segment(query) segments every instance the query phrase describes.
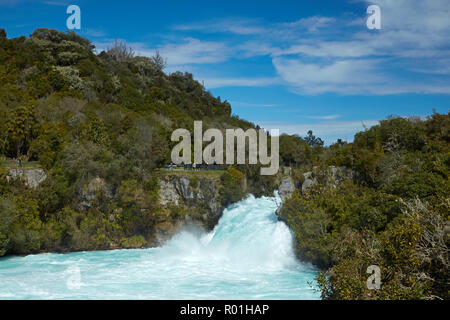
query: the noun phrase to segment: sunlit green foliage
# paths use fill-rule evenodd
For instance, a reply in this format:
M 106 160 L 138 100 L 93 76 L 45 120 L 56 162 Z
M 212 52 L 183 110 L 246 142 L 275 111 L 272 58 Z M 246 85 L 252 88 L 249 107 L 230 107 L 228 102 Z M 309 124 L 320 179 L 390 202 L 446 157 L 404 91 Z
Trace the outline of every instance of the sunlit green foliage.
M 234 168 L 229 168 L 223 175 L 221 178 L 222 189 L 220 191 L 222 203 L 226 205 L 236 202 L 240 200 L 244 197 L 245 193 L 244 188 L 244 177 L 243 173 L 238 170 Z
M 280 215 L 292 228 L 296 236 L 296 247 L 299 258 L 312 262 L 324 271 L 318 278 L 323 297 L 329 299 L 417 299 L 450 298 L 448 276 L 450 269 L 448 258 L 449 235 L 450 155 L 449 123 L 450 115 L 434 114 L 426 120 L 393 118 L 383 121 L 377 126 L 356 135 L 354 144 L 339 142 L 321 153 L 319 163 L 324 162 L 329 165 L 344 166 L 354 169 L 357 173 L 354 180 L 343 183 L 337 188 L 320 185 L 316 186 L 308 193 L 303 195 L 296 193 L 284 203 Z M 367 289 L 366 281 L 369 275 L 365 272 L 370 265 L 380 265 L 382 277 L 382 289 L 375 291 Z

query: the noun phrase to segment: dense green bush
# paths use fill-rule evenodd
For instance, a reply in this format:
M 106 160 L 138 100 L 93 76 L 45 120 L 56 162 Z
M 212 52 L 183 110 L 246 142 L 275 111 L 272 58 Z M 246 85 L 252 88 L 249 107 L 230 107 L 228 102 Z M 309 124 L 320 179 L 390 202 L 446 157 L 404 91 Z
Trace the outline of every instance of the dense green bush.
M 221 180 L 221 188 L 220 192 L 222 204 L 227 205 L 236 202 L 240 200 L 245 196 L 244 185 L 244 181 L 245 177 L 244 177 L 243 173 L 236 169 L 231 167 L 222 175 Z
M 450 298 L 448 279 L 450 268 L 448 258 L 449 234 L 450 156 L 449 115 L 435 114 L 426 120 L 391 118 L 364 132 L 358 133 L 353 144 L 337 143 L 320 155 L 319 162 L 335 165 L 344 165 L 357 171 L 356 180 L 343 183 L 337 188 L 322 185 L 316 186 L 306 195 L 295 194 L 283 204 L 280 215 L 291 227 L 295 233 L 296 249 L 300 258 L 314 263 L 324 271 L 318 278 L 323 298 L 330 299 L 417 299 Z M 380 265 L 382 277 L 382 289 L 377 291 L 368 290 L 366 284 L 367 275 L 366 270 L 369 265 Z

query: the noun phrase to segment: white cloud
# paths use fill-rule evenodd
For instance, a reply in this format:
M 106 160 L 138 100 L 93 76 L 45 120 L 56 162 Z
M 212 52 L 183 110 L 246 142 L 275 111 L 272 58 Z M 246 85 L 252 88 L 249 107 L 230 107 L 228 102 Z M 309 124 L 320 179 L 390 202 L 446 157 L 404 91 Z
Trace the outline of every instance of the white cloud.
M 82 29 L 81 32 L 87 36 L 98 38 L 100 37 L 104 37 L 106 36 L 105 32 L 99 29 L 91 29 L 87 28 L 89 29 Z
M 206 33 L 231 33 L 239 35 L 248 35 L 261 34 L 266 32 L 267 30 L 265 27 L 260 25 L 259 21 L 253 19 L 231 18 L 227 18 L 229 19 L 224 19 L 209 21 L 202 23 L 177 25 L 173 27 L 174 30 L 187 31 L 198 31 Z
M 191 65 L 200 64 L 211 64 L 225 61 L 229 58 L 231 51 L 223 42 L 202 41 L 194 38 L 185 38 L 181 43 L 169 44 L 156 48 L 149 48 L 145 43 L 139 42 L 127 42 L 127 46 L 132 47 L 136 55 L 150 57 L 154 55 L 157 49 L 167 60 L 168 64 L 168 68 L 175 70 L 179 67 L 187 68 Z M 113 41 L 107 42 L 94 42 L 98 53 L 112 45 Z
M 293 92 L 304 95 L 314 95 L 331 92 L 346 95 L 369 94 L 378 95 L 408 93 L 450 93 L 449 67 L 450 55 L 450 2 L 446 0 L 425 1 L 421 0 L 377 0 L 381 8 L 382 30 L 368 30 L 365 25 L 364 12 L 358 17 L 346 15 L 339 17 L 312 16 L 289 22 L 268 24 L 259 19 L 238 18 L 216 19 L 195 24 L 176 25 L 172 28 L 179 31 L 194 31 L 206 33 L 229 33 L 236 35 L 226 42 L 216 41 L 204 41 L 191 37 L 159 47 L 160 52 L 168 59 L 168 70 L 191 70 L 197 65 L 197 73 L 201 72 L 200 66 L 224 62 L 232 58 L 245 59 L 258 56 L 269 56 L 280 78 L 264 77 L 254 78 L 247 76 L 233 78 L 215 77 L 205 79 L 206 85 L 211 88 L 231 86 L 267 86 L 275 84 L 287 84 Z M 148 56 L 154 55 L 155 48 L 149 48 L 141 43 L 132 44 L 137 54 Z M 360 0 L 367 5 L 372 3 L 366 0 Z
M 302 54 L 310 56 L 327 58 L 332 57 L 341 57 L 354 58 L 377 54 L 377 51 L 366 43 L 359 41 L 338 42 L 336 41 L 317 41 L 313 44 L 297 44 L 283 50 L 274 51 L 274 56 L 290 55 L 297 54 Z
M 293 91 L 302 94 L 318 94 L 329 92 L 344 94 L 387 94 L 410 93 L 437 93 L 450 94 L 449 78 L 432 77 L 436 74 L 449 75 L 448 61 L 450 60 L 450 3 L 446 0 L 429 1 L 413 0 L 381 0 L 377 2 L 381 8 L 382 31 L 368 31 L 362 24 L 358 33 L 350 34 L 348 40 L 337 41 L 333 38 L 313 38 L 301 39 L 286 48 L 279 48 L 272 51 L 273 63 L 279 75 L 294 88 Z M 411 73 L 421 73 L 411 77 Z M 409 75 L 401 75 L 406 71 Z
M 323 120 L 334 120 L 339 118 L 341 116 L 339 115 L 326 115 L 324 116 L 306 116 L 304 117 L 310 119 Z
M 336 19 L 335 18 L 319 16 L 313 16 L 311 17 L 303 18 L 297 21 L 293 22 L 286 23 L 280 24 L 280 26 L 289 29 L 296 29 L 296 28 L 309 30 L 307 31 L 312 32 L 316 32 L 323 28 L 328 27 L 336 21 Z
M 168 63 L 172 65 L 195 64 L 208 64 L 226 61 L 230 54 L 230 50 L 223 42 L 203 41 L 192 38 L 187 38 L 184 43 L 178 44 L 169 44 L 159 49 L 162 55 L 168 59 Z
M 315 123 L 300 123 L 278 122 L 260 122 L 256 121 L 260 126 L 267 130 L 274 129 L 279 129 L 280 133 L 284 133 L 292 135 L 297 134 L 302 137 L 306 136 L 309 130 L 312 130 L 315 136 L 322 138 L 328 144 L 334 143 L 337 139 L 341 139 L 351 141 L 355 133 L 359 132 L 371 127 L 379 124 L 379 120 L 363 120 L 361 121 L 331 121 Z
M 233 108 L 234 107 L 258 107 L 268 108 L 279 107 L 279 105 L 277 104 L 260 104 L 250 103 L 238 101 L 229 101 Z
M 369 60 L 348 60 L 338 61 L 331 64 L 322 65 L 318 64 L 306 64 L 297 59 L 275 58 L 273 62 L 278 74 L 287 82 L 296 89 L 297 92 L 304 94 L 317 94 L 329 92 L 335 92 L 344 94 L 349 93 L 355 94 L 362 93 L 370 89 L 371 85 L 383 83 L 383 77 L 376 72 L 376 68 L 377 62 Z
M 263 87 L 272 85 L 280 83 L 280 79 L 267 77 L 268 78 L 209 78 L 203 79 L 207 88 L 210 89 L 222 87 Z

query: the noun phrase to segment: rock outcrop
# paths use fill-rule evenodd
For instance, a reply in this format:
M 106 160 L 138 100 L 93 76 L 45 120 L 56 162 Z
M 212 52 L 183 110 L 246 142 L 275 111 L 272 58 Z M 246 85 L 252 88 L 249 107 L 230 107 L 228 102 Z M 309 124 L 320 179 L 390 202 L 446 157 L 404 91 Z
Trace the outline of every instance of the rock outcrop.
M 309 191 L 312 187 L 318 183 L 318 181 L 314 172 L 307 172 L 303 174 L 304 180 L 303 185 L 302 183 L 301 189 L 302 193 L 305 193 Z
M 159 179 L 159 194 L 160 204 L 164 207 L 169 208 L 174 206 L 195 207 L 202 207 L 207 209 L 206 214 L 210 217 L 216 218 L 221 216 L 222 210 L 219 199 L 219 186 L 217 181 L 207 178 L 195 178 L 195 185 L 193 185 L 191 176 L 168 175 Z
M 286 177 L 282 179 L 282 180 L 278 190 L 281 198 L 283 200 L 287 198 L 291 197 L 294 192 L 296 188 L 295 187 L 294 180 L 290 177 Z
M 159 177 L 159 201 L 162 209 L 168 212 L 167 219 L 157 224 L 155 229 L 159 243 L 159 245 L 178 232 L 180 228 L 191 226 L 203 227 L 205 229 L 210 230 L 215 226 L 222 215 L 224 209 L 220 202 L 219 193 L 220 184 L 218 179 L 206 177 L 198 177 L 188 174 L 184 175 L 169 174 Z M 173 212 L 181 212 L 182 217 L 173 218 Z
M 314 167 L 312 171 L 303 173 L 303 177 L 302 182 L 295 182 L 291 176 L 291 170 L 288 171 L 284 169 L 285 176 L 281 178 L 278 191 L 282 201 L 277 209 L 276 213 L 280 220 L 284 221 L 281 215 L 283 207 L 283 202 L 292 196 L 292 195 L 297 189 L 301 195 L 305 195 L 312 190 L 315 185 L 322 185 L 328 188 L 336 188 L 344 181 L 357 177 L 356 172 L 345 167 L 340 167 L 330 166 L 325 169 L 317 167 Z
M 97 177 L 93 179 L 87 184 L 83 187 L 79 196 L 80 200 L 78 207 L 81 211 L 87 209 L 91 207 L 91 202 L 97 198 L 100 193 L 103 196 L 107 199 L 112 199 L 115 197 L 112 186 L 105 182 L 104 178 Z
M 341 183 L 344 181 L 352 179 L 356 177 L 357 177 L 357 175 L 355 171 L 344 166 L 340 167 L 330 166 L 326 172 L 326 176 L 325 183 L 328 186 L 336 187 Z
M 40 169 L 9 169 L 6 178 L 8 182 L 17 180 L 21 180 L 27 187 L 34 189 L 38 188 L 40 184 L 46 180 L 47 176 L 44 170 Z
M 297 188 L 303 195 L 310 191 L 314 186 L 320 184 L 326 187 L 336 188 L 343 182 L 357 177 L 356 172 L 345 167 L 340 167 L 330 166 L 325 169 L 317 167 L 314 167 L 312 171 L 303 173 L 303 178 L 301 183 L 296 184 L 291 176 L 287 176 L 283 177 L 279 186 L 279 194 L 283 201 L 291 196 Z
M 344 167 L 340 167 L 330 166 L 326 169 L 322 169 L 318 167 L 314 167 L 311 172 L 307 172 L 303 174 L 304 178 L 304 182 L 302 183 L 301 190 L 303 194 L 311 190 L 312 187 L 320 183 L 326 187 L 336 188 L 344 181 L 352 179 L 356 177 L 356 173 L 354 170 Z
M 163 179 L 159 181 L 159 199 L 160 203 L 163 207 L 167 207 L 169 205 L 173 205 L 178 206 L 180 202 L 180 197 L 177 191 L 177 189 L 171 181 L 167 181 Z

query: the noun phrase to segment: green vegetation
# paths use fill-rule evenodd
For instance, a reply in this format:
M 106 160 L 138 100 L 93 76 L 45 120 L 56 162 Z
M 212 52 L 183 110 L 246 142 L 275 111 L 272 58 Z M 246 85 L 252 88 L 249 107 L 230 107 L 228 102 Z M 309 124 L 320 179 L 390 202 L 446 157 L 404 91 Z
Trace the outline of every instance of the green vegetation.
M 135 248 L 141 248 L 145 247 L 147 243 L 144 237 L 142 236 L 131 236 L 133 237 L 123 239 L 121 243 L 123 245 L 121 246 L 128 249 Z
M 2 167 L 10 169 L 17 169 L 21 168 L 26 169 L 40 169 L 41 167 L 40 163 L 37 161 L 29 161 L 23 162 L 23 160 L 20 167 L 17 161 L 10 160 L 6 160 L 4 161 L 0 161 L 0 167 Z
M 391 118 L 370 129 L 356 135 L 354 143 L 350 144 L 339 142 L 329 147 L 311 152 L 311 158 L 307 161 L 296 162 L 295 165 L 305 171 L 313 165 L 325 167 L 329 165 L 344 166 L 357 171 L 357 179 L 343 183 L 337 188 L 318 184 L 306 194 L 295 193 L 283 206 L 281 216 L 295 232 L 297 253 L 301 259 L 312 262 L 324 271 L 318 278 L 323 298 L 330 299 L 415 299 L 450 298 L 448 276 L 450 272 L 450 265 L 448 261 L 450 229 L 449 217 L 450 209 L 450 115 L 435 114 L 426 120 L 415 119 Z M 367 290 L 366 281 L 369 276 L 366 271 L 369 265 L 377 265 L 381 267 L 382 287 L 379 291 Z
M 229 103 L 213 96 L 189 74 L 176 72 L 168 75 L 163 72 L 165 61 L 159 54 L 149 58 L 136 56 L 124 43 L 117 41 L 108 51 L 95 55 L 91 43 L 72 32 L 63 33 L 55 30 L 38 29 L 28 38 L 7 39 L 4 29 L 0 34 L 0 254 L 26 254 L 44 251 L 69 251 L 140 247 L 154 244 L 155 226 L 166 213 L 158 205 L 158 175 L 165 173 L 156 169 L 170 162 L 170 152 L 174 144 L 170 141 L 171 133 L 178 128 L 192 129 L 194 120 L 202 119 L 205 129 L 240 127 L 246 129 L 255 126 L 232 115 Z M 16 159 L 21 159 L 23 169 L 44 168 L 48 178 L 34 191 L 20 183 L 6 183 L 7 170 L 18 167 Z M 224 172 L 190 172 L 189 175 L 212 177 L 218 180 Z M 171 215 L 178 216 L 175 209 Z
M 225 174 L 221 177 L 222 188 L 220 193 L 221 195 L 221 202 L 226 206 L 232 203 L 238 202 L 240 200 L 245 196 L 244 183 L 245 176 L 242 172 L 234 168 L 229 168 Z
M 206 177 L 214 179 L 220 178 L 226 171 L 222 170 L 200 171 L 184 170 L 180 170 L 174 169 L 176 170 L 169 171 L 165 169 L 156 169 L 155 172 L 159 175 L 170 175 L 185 176 L 191 179 L 203 177 Z

